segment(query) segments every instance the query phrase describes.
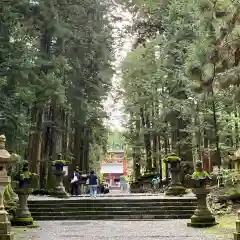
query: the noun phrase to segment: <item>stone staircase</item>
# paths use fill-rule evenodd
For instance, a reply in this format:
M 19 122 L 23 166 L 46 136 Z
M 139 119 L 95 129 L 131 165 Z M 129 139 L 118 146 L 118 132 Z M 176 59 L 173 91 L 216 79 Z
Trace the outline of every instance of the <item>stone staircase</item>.
M 88 198 L 73 198 L 65 200 L 60 199 L 38 200 L 31 200 L 28 202 L 30 210 L 34 219 L 39 221 L 46 220 L 122 220 L 132 220 L 134 219 L 139 220 L 162 219 L 189 219 L 192 215 L 196 207 L 196 198 L 181 197 L 177 198 L 165 197 L 163 198 L 147 196 L 145 197 L 113 197 L 92 199 Z

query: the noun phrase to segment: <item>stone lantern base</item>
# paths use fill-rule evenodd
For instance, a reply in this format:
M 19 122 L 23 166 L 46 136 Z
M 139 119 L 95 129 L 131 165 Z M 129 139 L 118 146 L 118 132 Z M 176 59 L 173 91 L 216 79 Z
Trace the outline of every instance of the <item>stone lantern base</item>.
M 31 188 L 25 187 L 27 188 L 15 188 L 15 192 L 18 194 L 19 202 L 16 212 L 16 216 L 14 216 L 11 220 L 11 224 L 14 226 L 30 226 L 34 225 L 34 221 L 28 208 L 27 200 L 29 196 L 33 191 L 33 189 Z
M 181 195 L 186 193 L 186 189 L 184 187 L 181 183 L 178 183 L 174 184 L 170 184 L 168 188 L 165 193 L 165 195 L 172 196 L 176 196 Z
M 234 235 L 234 240 L 240 240 L 240 233 L 236 233 L 236 232 L 232 235 Z
M 237 214 L 236 226 L 236 230 L 233 234 L 234 238 L 234 240 L 240 240 L 240 211 L 238 211 Z
M 11 232 L 11 224 L 8 220 L 7 212 L 5 211 L 0 211 L 0 239 L 3 240 L 13 240 L 14 238 L 14 233 Z
M 51 195 L 56 197 L 63 198 L 69 198 L 69 196 L 63 184 L 63 177 L 65 176 L 65 172 L 61 170 L 57 170 L 57 168 L 54 173 L 56 178 L 56 183 L 55 187 L 51 193 Z
M 189 225 L 187 226 L 198 227 L 208 227 L 213 226 L 217 224 L 214 217 L 208 208 L 206 201 L 207 194 L 209 193 L 209 189 L 206 188 L 206 185 L 202 186 L 204 187 L 199 188 L 195 188 L 193 191 L 195 194 L 197 198 L 198 205 L 195 211 L 193 216 L 191 218 L 191 222 L 187 224 Z
M 0 239 L 3 240 L 14 240 L 14 236 L 16 236 L 12 233 L 8 233 L 10 234 L 5 234 L 1 235 L 0 233 Z
M 209 227 L 217 225 L 216 220 L 215 222 L 215 217 L 213 215 L 209 214 L 210 215 L 205 215 L 199 216 L 193 215 L 191 218 L 191 222 L 186 224 L 188 225 L 186 226 L 202 228 Z
M 32 217 L 18 218 L 17 219 L 16 217 L 12 219 L 11 222 L 13 226 L 32 226 L 34 225 L 34 221 Z
M 52 196 L 55 196 L 61 198 L 69 198 L 69 196 L 67 192 L 66 191 L 64 186 L 62 186 L 54 188 L 52 192 L 51 193 Z

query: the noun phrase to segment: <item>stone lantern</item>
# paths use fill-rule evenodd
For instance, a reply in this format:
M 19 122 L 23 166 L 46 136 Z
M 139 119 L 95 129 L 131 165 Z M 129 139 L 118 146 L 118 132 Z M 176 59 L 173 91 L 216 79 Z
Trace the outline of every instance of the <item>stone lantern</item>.
M 165 195 L 181 195 L 185 193 L 186 191 L 186 190 L 180 181 L 180 170 L 181 172 L 180 163 L 181 162 L 180 158 L 173 153 L 165 159 L 165 162 L 171 174 L 171 181 L 169 185 L 167 191 L 166 189 Z
M 67 166 L 67 162 L 64 160 L 62 160 L 62 155 L 60 154 L 57 155 L 58 159 L 54 161 L 53 162 L 54 169 L 54 173 L 56 180 L 55 188 L 53 190 L 52 195 L 53 195 L 60 198 L 68 198 L 69 196 L 63 184 L 63 179 L 66 173 L 64 170 L 64 167 Z
M 202 162 L 197 160 L 196 165 L 196 169 L 189 180 L 189 185 L 191 185 L 192 190 L 195 195 L 196 195 L 197 201 L 197 207 L 192 217 L 191 218 L 191 222 L 187 224 L 188 226 L 197 227 L 208 227 L 216 225 L 215 217 L 213 216 L 208 207 L 206 198 L 210 191 L 208 186 L 209 186 L 211 179 L 207 172 L 206 173 L 203 169 Z
M 11 225 L 8 218 L 8 214 L 5 209 L 3 201 L 3 197 L 5 188 L 10 182 L 10 178 L 7 173 L 7 168 L 11 160 L 10 159 L 10 155 L 8 151 L 5 148 L 6 137 L 2 134 L 0 137 L 0 239 L 3 240 L 10 240 L 14 239 L 14 236 L 12 232 L 11 234 Z

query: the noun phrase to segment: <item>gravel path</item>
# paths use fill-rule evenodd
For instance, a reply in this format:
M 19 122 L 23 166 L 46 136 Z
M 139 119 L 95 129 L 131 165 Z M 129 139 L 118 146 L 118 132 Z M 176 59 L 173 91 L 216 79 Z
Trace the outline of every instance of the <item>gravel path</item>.
M 18 233 L 16 240 L 87 240 L 218 240 L 218 238 L 208 235 L 201 229 L 190 228 L 186 226 L 187 220 L 167 220 L 163 221 L 84 221 L 68 221 L 40 222 L 40 228 L 36 229 L 29 229 L 24 233 Z

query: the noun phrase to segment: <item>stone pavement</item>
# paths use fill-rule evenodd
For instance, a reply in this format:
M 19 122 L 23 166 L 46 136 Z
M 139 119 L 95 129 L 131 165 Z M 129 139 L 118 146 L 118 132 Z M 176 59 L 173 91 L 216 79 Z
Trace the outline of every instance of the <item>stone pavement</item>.
M 197 229 L 186 227 L 187 220 L 163 220 L 161 221 L 68 221 L 40 222 L 40 228 L 36 229 L 29 229 L 24 233 L 18 233 L 16 240 L 221 240 L 210 235 L 207 235 L 203 229 Z

